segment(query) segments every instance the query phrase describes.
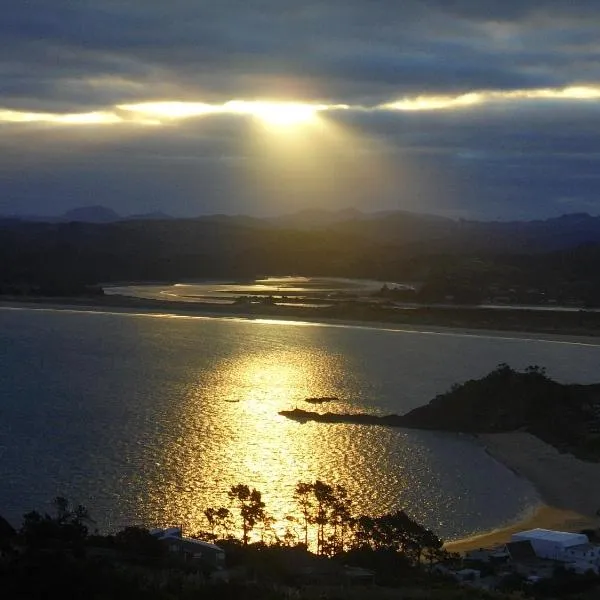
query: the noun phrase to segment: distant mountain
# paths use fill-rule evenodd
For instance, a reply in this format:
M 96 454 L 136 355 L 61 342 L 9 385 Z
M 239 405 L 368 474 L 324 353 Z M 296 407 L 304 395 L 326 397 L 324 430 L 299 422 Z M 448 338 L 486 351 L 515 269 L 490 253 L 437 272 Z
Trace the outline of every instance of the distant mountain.
M 51 223 L 80 222 L 105 224 L 117 222 L 122 218 L 116 211 L 103 206 L 95 205 L 93 206 L 79 207 L 71 209 L 60 215 L 11 215 L 0 217 L 0 221 Z
M 168 214 L 161 211 L 153 211 L 153 212 L 138 214 L 133 214 L 123 218 L 126 220 L 171 220 L 175 218 Z
M 113 210 L 99 205 L 75 208 L 65 212 L 65 213 L 57 219 L 61 221 L 72 222 L 106 223 L 116 222 L 120 220 L 121 216 Z
M 55 223 L 75 222 L 105 224 L 118 222 L 124 220 L 171 220 L 175 218 L 161 211 L 155 211 L 147 213 L 129 215 L 124 217 L 112 209 L 99 205 L 79 207 L 67 211 L 60 215 L 45 216 L 41 215 L 18 215 L 0 216 L 0 221 L 6 222 L 10 221 L 14 222 L 25 221 L 32 222 Z
M 582 213 L 544 220 L 523 222 L 485 222 L 458 220 L 403 211 L 364 213 L 352 209 L 345 211 L 307 211 L 277 218 L 259 218 L 240 215 L 216 215 L 179 219 L 158 212 L 121 218 L 114 210 L 99 206 L 77 208 L 55 218 L 0 218 L 0 281 L 15 283 L 69 276 L 86 283 L 132 280 L 177 280 L 201 278 L 246 278 L 267 273 L 338 276 L 427 283 L 421 289 L 423 302 L 444 302 L 449 297 L 460 299 L 511 297 L 513 302 L 565 302 L 570 305 L 600 306 L 600 279 L 596 276 L 600 257 L 600 218 Z
M 274 217 L 267 219 L 273 224 L 277 226 L 299 229 L 320 229 L 334 224 L 351 221 L 361 221 L 369 219 L 370 215 L 353 208 L 349 208 L 337 211 L 331 211 L 324 209 L 308 209 L 293 213 Z

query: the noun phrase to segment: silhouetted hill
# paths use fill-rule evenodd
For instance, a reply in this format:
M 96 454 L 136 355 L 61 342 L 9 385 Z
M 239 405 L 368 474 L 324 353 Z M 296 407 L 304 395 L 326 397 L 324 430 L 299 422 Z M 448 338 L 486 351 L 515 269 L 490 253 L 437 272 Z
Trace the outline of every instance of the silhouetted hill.
M 0 224 L 5 221 L 35 222 L 46 223 L 78 222 L 93 223 L 111 223 L 123 220 L 168 220 L 173 219 L 173 217 L 161 211 L 156 211 L 148 213 L 130 215 L 123 217 L 115 211 L 109 208 L 98 205 L 93 206 L 79 207 L 67 211 L 60 215 L 47 216 L 39 215 L 13 215 L 0 217 Z
M 426 405 L 415 409 L 402 417 L 404 425 L 417 428 L 478 433 L 506 432 L 523 429 L 556 446 L 578 447 L 592 434 L 600 430 L 600 384 L 590 385 L 561 384 L 547 377 L 543 369 L 531 367 L 520 373 L 505 365 L 501 365 L 496 369 L 480 379 L 467 381 L 438 396 Z
M 561 384 L 547 377 L 543 369 L 531 366 L 523 372 L 518 372 L 505 365 L 501 366 L 482 378 L 455 385 L 446 393 L 439 395 L 427 404 L 417 408 L 404 415 L 387 415 L 319 413 L 297 409 L 290 411 L 280 411 L 282 415 L 301 422 L 310 421 L 330 423 L 351 423 L 470 433 L 494 433 L 524 430 L 564 451 L 569 451 L 581 457 L 596 459 L 600 458 L 600 384 L 588 385 Z
M 174 218 L 170 215 L 161 211 L 154 211 L 149 213 L 135 214 L 129 215 L 123 218 L 127 220 L 170 220 Z
M 109 223 L 120 220 L 120 215 L 111 209 L 101 206 L 97 206 L 80 207 L 67 211 L 59 218 L 61 221 L 72 222 L 107 223 Z
M 321 212 L 303 213 L 298 227 L 246 216 L 211 215 L 192 219 L 171 219 L 161 213 L 124 219 L 100 206 L 69 211 L 67 221 L 51 222 L 27 221 L 7 218 L 0 220 L 0 285 L 44 283 L 45 288 L 52 281 L 91 283 L 130 280 L 173 280 L 201 278 L 245 278 L 266 274 L 318 275 L 421 282 L 417 292 L 389 292 L 389 300 L 428 303 L 478 303 L 483 301 L 517 303 L 557 303 L 587 306 L 600 304 L 600 280 L 597 276 L 597 265 L 600 258 L 600 219 L 586 215 L 569 215 L 557 219 L 518 223 L 478 223 L 403 212 L 365 215 L 357 211 L 330 213 L 319 226 Z
M 299 229 L 323 229 L 335 224 L 350 221 L 363 221 L 368 219 L 368 215 L 356 209 L 349 208 L 343 210 L 335 211 L 331 211 L 323 209 L 308 209 L 289 214 L 277 216 L 269 219 L 270 222 L 277 226 L 281 227 Z

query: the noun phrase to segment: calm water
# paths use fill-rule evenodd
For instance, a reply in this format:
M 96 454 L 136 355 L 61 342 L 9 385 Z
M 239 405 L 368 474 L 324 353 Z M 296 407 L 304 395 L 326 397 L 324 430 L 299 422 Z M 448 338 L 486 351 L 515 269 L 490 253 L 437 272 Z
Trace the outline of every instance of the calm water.
M 597 378 L 600 347 L 595 345 L 450 334 L 417 333 L 362 328 L 235 320 L 66 311 L 1 309 L 0 318 L 0 513 L 16 521 L 25 510 L 45 507 L 59 493 L 88 506 L 103 529 L 133 524 L 183 524 L 191 531 L 203 528 L 202 509 L 226 504 L 226 490 L 241 481 L 262 490 L 269 509 L 278 518 L 292 511 L 291 495 L 296 482 L 319 478 L 348 487 L 360 511 L 375 513 L 401 507 L 449 540 L 506 523 L 539 501 L 532 487 L 489 457 L 466 436 L 349 425 L 299 424 L 278 416 L 278 410 L 306 405 L 304 397 L 324 395 L 341 398 L 326 408 L 335 411 L 406 412 L 465 378 L 481 376 L 503 360 L 518 368 L 534 363 L 546 366 L 550 374 L 561 381 L 591 382 Z

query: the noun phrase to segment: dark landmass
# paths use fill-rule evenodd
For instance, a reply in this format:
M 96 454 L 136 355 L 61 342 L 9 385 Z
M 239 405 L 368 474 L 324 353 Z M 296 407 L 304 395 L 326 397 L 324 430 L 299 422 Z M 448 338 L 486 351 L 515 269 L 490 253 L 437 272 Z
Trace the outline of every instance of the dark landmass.
M 482 379 L 468 381 L 452 387 L 450 391 L 435 398 L 426 405 L 415 409 L 404 415 L 386 415 L 318 413 L 299 409 L 279 412 L 284 416 L 301 422 L 312 421 L 328 423 L 348 423 L 470 433 L 495 433 L 519 430 L 529 432 L 562 451 L 568 451 L 581 458 L 589 460 L 600 460 L 600 384 L 584 385 L 562 384 L 552 380 L 539 367 L 530 367 L 523 372 L 518 372 L 505 365 L 501 365 Z
M 0 516 L 0 575 L 3 597 L 14 599 L 58 598 L 174 600 L 210 599 L 271 600 L 325 598 L 395 598 L 401 586 L 403 598 L 410 599 L 409 589 L 419 597 L 450 599 L 463 592 L 454 579 L 427 569 L 425 559 L 459 570 L 463 566 L 460 558 L 445 551 L 439 538 L 400 510 L 378 516 L 354 515 L 352 502 L 343 487 L 317 482 L 299 482 L 294 495 L 306 514 L 304 542 L 294 533 L 280 539 L 275 533 L 256 542 L 247 535 L 273 519 L 266 513 L 261 492 L 242 484 L 230 487 L 231 508 L 208 508 L 203 512 L 211 531 L 199 531 L 190 539 L 179 529 L 149 531 L 145 528 L 129 526 L 113 534 L 89 533 L 94 521 L 84 506 L 72 507 L 65 498 L 56 498 L 54 515 L 33 511 L 25 514 L 18 530 Z M 314 551 L 308 548 L 309 531 L 317 536 Z M 231 534 L 232 521 L 240 526 L 241 538 Z M 469 597 L 480 598 L 486 597 L 473 592 Z
M 61 223 L 79 222 L 86 223 L 111 223 L 124 220 L 165 219 L 171 219 L 171 216 L 160 211 L 126 216 L 121 215 L 112 209 L 99 205 L 93 205 L 74 208 L 56 216 L 40 215 L 12 215 L 3 219 L 9 218 L 20 221 L 32 222 Z
M 542 221 L 516 222 L 489 222 L 463 221 L 399 211 L 369 214 L 354 211 L 301 213 L 284 218 L 270 219 L 216 215 L 191 219 L 174 219 L 160 213 L 123 218 L 100 206 L 74 210 L 54 222 L 29 221 L 18 218 L 0 218 L 0 294 L 55 295 L 71 290 L 80 294 L 87 286 L 120 281 L 180 281 L 206 279 L 250 279 L 266 273 L 377 279 L 382 281 L 417 282 L 413 289 L 383 289 L 380 297 L 390 302 L 469 304 L 482 303 L 560 305 L 579 307 L 600 306 L 600 280 L 597 276 L 597 266 L 600 262 L 600 218 L 580 213 Z
M 364 413 L 331 413 L 333 412 L 320 413 L 297 408 L 290 410 L 283 410 L 278 413 L 288 418 L 302 423 L 310 421 L 325 423 L 344 423 L 366 425 L 378 425 L 396 427 L 408 427 L 405 422 L 403 416 L 394 414 L 381 416 Z
M 215 304 L 198 302 L 181 302 L 153 299 L 145 299 L 116 295 L 104 295 L 101 289 L 85 286 L 71 295 L 59 292 L 42 296 L 35 294 L 0 294 L 0 303 L 7 305 L 62 308 L 82 308 L 94 310 L 126 310 L 144 312 L 165 312 L 187 315 L 223 317 L 268 318 L 288 320 L 298 320 L 327 323 L 374 324 L 395 326 L 411 330 L 446 328 L 463 331 L 512 332 L 529 335 L 535 333 L 551 335 L 580 336 L 594 337 L 600 335 L 600 312 L 580 310 L 563 311 L 515 309 L 507 310 L 474 307 L 430 306 L 402 308 L 358 301 L 340 302 L 325 307 L 274 305 L 270 303 Z
M 336 397 L 310 397 L 305 399 L 305 402 L 313 404 L 321 404 L 330 402 L 334 401 L 336 401 L 339 399 Z
M 0 516 L 0 574 L 3 596 L 12 600 L 25 600 L 54 598 L 100 600 L 288 600 L 292 598 L 299 600 L 389 600 L 396 597 L 405 600 L 484 600 L 518 598 L 590 600 L 598 598 L 600 576 L 591 571 L 581 576 L 560 566 L 534 583 L 523 576 L 533 568 L 530 556 L 511 555 L 509 560 L 484 562 L 448 552 L 436 534 L 422 526 L 402 510 L 375 516 L 353 514 L 353 503 L 345 488 L 318 481 L 298 483 L 293 494 L 302 516 L 297 520 L 290 515 L 284 520 L 304 523 L 304 536 L 289 532 L 280 538 L 274 532 L 254 542 L 247 534 L 260 530 L 265 522 L 272 522 L 259 491 L 242 484 L 231 487 L 227 495 L 234 500 L 231 509 L 210 507 L 203 511 L 211 531 L 199 531 L 190 538 L 179 528 L 151 530 L 132 525 L 111 534 L 89 533 L 95 522 L 84 506 L 71 506 L 66 498 L 56 498 L 54 514 L 32 511 L 24 515 L 18 529 Z M 486 581 L 486 589 L 480 589 L 469 570 L 475 568 Z M 232 521 L 238 525 L 242 537 L 231 534 Z M 585 530 L 591 541 L 597 541 L 596 530 Z M 310 534 L 316 535 L 316 548 L 309 547 Z

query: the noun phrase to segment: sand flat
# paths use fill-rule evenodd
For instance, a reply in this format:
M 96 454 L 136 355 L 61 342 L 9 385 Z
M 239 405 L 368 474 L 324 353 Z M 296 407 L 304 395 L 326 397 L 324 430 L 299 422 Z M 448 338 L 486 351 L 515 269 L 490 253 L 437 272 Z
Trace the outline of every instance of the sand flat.
M 536 527 L 570 531 L 600 527 L 600 521 L 597 512 L 600 507 L 600 463 L 593 463 L 580 460 L 569 454 L 563 454 L 538 438 L 526 432 L 511 432 L 496 434 L 482 434 L 477 437 L 489 454 L 519 475 L 528 479 L 536 488 L 544 503 L 531 514 L 526 516 L 522 521 L 497 530 L 447 544 L 446 549 L 456 552 L 500 544 L 509 540 L 512 533 Z

